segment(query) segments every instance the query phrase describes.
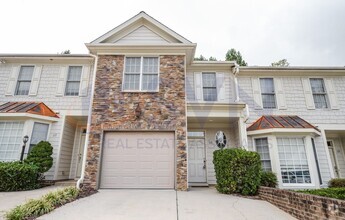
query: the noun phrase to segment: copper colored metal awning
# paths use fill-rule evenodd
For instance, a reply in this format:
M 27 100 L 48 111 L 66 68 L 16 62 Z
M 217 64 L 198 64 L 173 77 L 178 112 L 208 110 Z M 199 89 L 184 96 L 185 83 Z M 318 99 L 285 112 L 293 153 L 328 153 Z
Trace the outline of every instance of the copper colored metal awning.
M 42 102 L 7 102 L 7 103 L 0 105 L 0 114 L 3 113 L 27 113 L 44 116 L 59 118 L 57 114 L 46 105 Z

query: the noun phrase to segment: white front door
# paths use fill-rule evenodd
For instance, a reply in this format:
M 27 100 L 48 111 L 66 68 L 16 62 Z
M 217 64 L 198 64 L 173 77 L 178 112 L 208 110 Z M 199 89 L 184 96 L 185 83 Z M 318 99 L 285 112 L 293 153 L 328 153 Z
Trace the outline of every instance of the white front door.
M 191 183 L 206 183 L 206 168 L 205 147 L 205 143 L 204 139 L 189 139 L 188 142 L 188 181 Z
M 78 158 L 77 171 L 77 175 L 75 176 L 80 177 L 81 175 L 82 166 L 83 158 L 83 151 L 85 143 L 86 135 L 86 129 L 83 129 L 83 131 L 81 135 L 79 148 L 78 151 Z
M 334 169 L 334 174 L 336 178 L 339 178 L 339 170 L 336 157 L 334 147 L 333 141 L 327 141 L 327 143 L 331 159 L 332 164 Z

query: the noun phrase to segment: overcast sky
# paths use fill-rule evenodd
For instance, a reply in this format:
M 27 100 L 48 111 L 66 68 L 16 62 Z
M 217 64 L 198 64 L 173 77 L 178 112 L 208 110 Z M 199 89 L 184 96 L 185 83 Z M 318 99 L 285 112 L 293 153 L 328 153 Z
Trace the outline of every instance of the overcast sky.
M 249 65 L 269 65 L 274 61 L 285 58 L 294 66 L 345 66 L 345 0 L 219 0 L 204 1 L 200 0 L 176 0 L 172 1 L 156 0 L 113 0 L 109 1 L 103 0 L 85 1 L 69 0 L 3 0 L 0 5 L 1 9 L 0 16 L 1 25 L 0 38 L 0 53 L 56 53 L 68 49 L 73 53 L 88 53 L 87 48 L 83 44 L 93 40 L 118 25 L 140 12 L 144 11 L 167 26 L 191 41 L 198 44 L 196 55 L 213 56 L 224 61 L 226 51 L 231 48 L 239 50 Z

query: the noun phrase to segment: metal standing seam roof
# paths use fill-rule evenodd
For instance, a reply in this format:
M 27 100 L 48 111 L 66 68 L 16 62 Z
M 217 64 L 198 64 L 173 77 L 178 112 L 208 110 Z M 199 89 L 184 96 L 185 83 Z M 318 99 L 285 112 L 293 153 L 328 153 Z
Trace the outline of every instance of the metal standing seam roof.
M 57 114 L 46 105 L 42 102 L 8 102 L 1 105 L 0 106 L 0 113 L 27 113 L 40 115 L 44 116 L 53 117 L 59 118 Z
M 258 119 L 251 125 L 247 128 L 247 131 L 251 131 L 267 129 L 278 128 L 312 128 L 318 131 L 320 131 L 319 129 L 303 119 L 298 116 L 294 115 L 282 115 L 278 116 L 272 115 L 265 115 L 263 116 L 262 116 Z

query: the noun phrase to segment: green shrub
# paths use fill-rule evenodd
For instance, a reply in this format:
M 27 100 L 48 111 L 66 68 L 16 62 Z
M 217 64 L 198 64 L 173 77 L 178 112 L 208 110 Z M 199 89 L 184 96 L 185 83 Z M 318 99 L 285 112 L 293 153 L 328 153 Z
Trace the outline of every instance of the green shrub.
M 16 162 L 0 162 L 0 191 L 13 191 L 28 190 L 35 189 L 39 187 L 38 181 L 39 171 L 38 167 L 32 164 L 26 164 L 18 161 Z
M 35 218 L 50 212 L 57 207 L 72 201 L 78 198 L 79 190 L 74 187 L 69 187 L 53 192 L 51 192 L 40 198 L 41 199 L 30 200 L 24 204 L 17 207 L 7 212 L 5 216 L 7 220 L 21 220 L 30 218 Z
M 332 198 L 343 200 L 345 200 L 345 188 L 343 187 L 341 188 L 325 188 L 321 189 L 305 190 L 299 190 L 298 192 L 315 195 Z
M 345 178 L 333 178 L 335 179 L 331 179 L 328 184 L 330 186 L 328 187 L 334 188 L 345 187 Z
M 276 174 L 272 172 L 268 171 L 263 171 L 261 175 L 261 180 L 260 185 L 262 186 L 275 188 L 276 187 L 278 182 Z
M 39 172 L 42 173 L 46 172 L 52 167 L 53 163 L 53 159 L 51 156 L 53 152 L 53 148 L 49 142 L 45 141 L 42 141 L 32 148 L 25 161 L 25 163 L 34 164 L 39 167 Z
M 235 193 L 239 193 L 243 195 L 253 195 L 257 193 L 258 188 L 260 184 L 261 173 L 262 171 L 260 157 L 258 153 L 254 152 L 247 151 L 242 149 L 223 149 L 214 151 L 213 161 L 215 168 L 217 183 L 216 187 L 219 192 L 228 194 Z

